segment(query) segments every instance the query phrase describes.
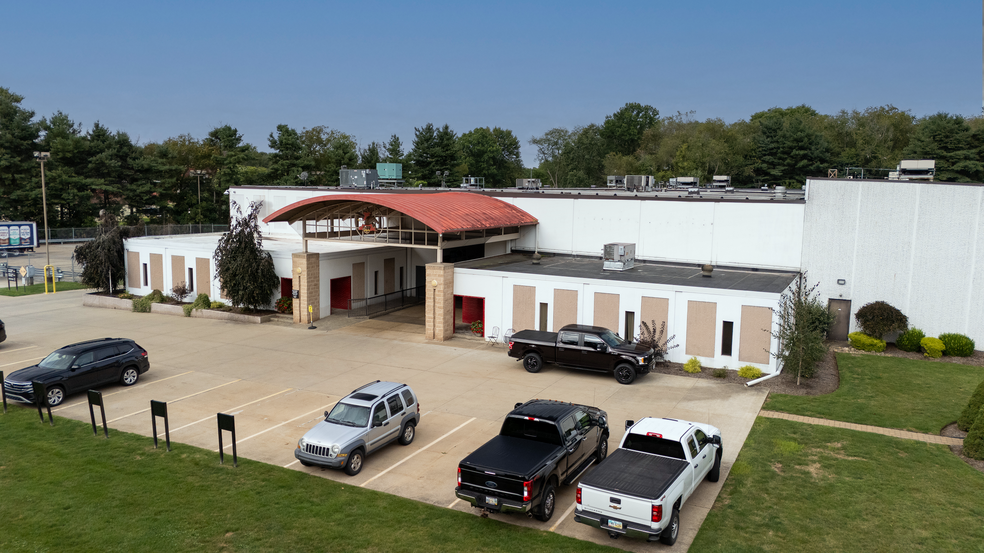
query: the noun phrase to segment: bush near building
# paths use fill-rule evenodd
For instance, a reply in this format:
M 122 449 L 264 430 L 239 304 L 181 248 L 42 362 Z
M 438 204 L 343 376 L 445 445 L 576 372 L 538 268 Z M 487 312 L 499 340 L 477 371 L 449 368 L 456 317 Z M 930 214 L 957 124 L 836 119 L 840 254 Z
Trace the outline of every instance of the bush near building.
M 916 352 L 920 350 L 920 342 L 925 336 L 924 332 L 920 329 L 916 328 L 910 328 L 901 334 L 896 340 L 895 344 L 900 350 L 908 352 Z
M 860 308 L 855 315 L 856 320 L 863 333 L 881 340 L 886 334 L 893 332 L 904 332 L 908 327 L 908 319 L 902 312 L 884 301 L 875 301 L 867 304 Z
M 984 381 L 981 381 L 972 395 L 965 408 L 958 419 L 957 423 L 959 430 L 968 431 L 976 419 L 977 414 L 984 406 Z
M 750 365 L 746 365 L 738 369 L 738 375 L 743 378 L 750 379 L 754 379 L 759 378 L 763 375 L 761 369 Z
M 689 373 L 694 374 L 701 372 L 701 363 L 697 357 L 691 357 L 684 365 L 684 370 Z
M 966 438 L 964 440 L 963 451 L 964 455 L 973 459 L 984 460 L 984 409 L 980 409 L 974 423 L 971 427 Z
M 886 348 L 886 342 L 880 339 L 873 337 L 861 332 L 849 333 L 848 337 L 851 345 L 855 349 L 871 352 L 883 352 Z
M 974 354 L 975 347 L 975 341 L 964 335 L 956 333 L 943 333 L 937 338 L 945 345 L 944 355 L 951 356 L 968 357 Z
M 940 358 L 945 350 L 945 346 L 943 342 L 937 338 L 927 337 L 921 340 L 920 344 L 925 356 L 932 358 Z

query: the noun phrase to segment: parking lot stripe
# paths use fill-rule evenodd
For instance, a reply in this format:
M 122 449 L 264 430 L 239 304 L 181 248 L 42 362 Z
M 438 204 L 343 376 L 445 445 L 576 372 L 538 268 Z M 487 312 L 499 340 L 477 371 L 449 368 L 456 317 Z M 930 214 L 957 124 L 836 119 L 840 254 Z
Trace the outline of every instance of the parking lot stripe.
M 0 354 L 13 353 L 13 352 L 22 351 L 28 349 L 32 349 L 38 347 L 36 346 L 29 346 L 17 349 L 0 351 Z
M 554 525 L 549 528 L 549 532 L 554 532 L 558 526 L 568 518 L 577 505 L 575 501 L 570 507 Z
M 237 441 L 239 444 L 270 431 L 297 420 L 311 413 L 324 410 L 338 402 L 336 401 L 313 411 L 308 411 L 301 415 L 262 431 Z M 231 447 L 232 443 L 225 445 L 223 449 Z M 218 451 L 218 447 L 212 451 Z
M 456 498 L 456 500 L 449 505 L 448 506 L 447 508 L 450 509 L 454 507 L 457 503 L 461 501 L 460 498 Z
M 288 468 L 295 464 L 299 463 L 299 460 L 295 460 L 295 461 L 283 466 L 283 468 Z
M 32 358 L 20 361 L 9 363 L 2 365 L 0 365 L 0 367 L 6 367 L 8 366 L 22 364 L 31 361 L 37 360 L 44 359 L 44 356 L 40 357 Z
M 270 398 L 284 393 L 293 389 L 294 388 L 289 388 L 267 396 L 232 408 L 230 411 L 240 409 L 247 406 Z M 199 420 L 171 430 L 169 432 L 175 432 L 203 422 L 216 419 L 214 415 L 209 416 Z M 158 437 L 164 436 L 164 433 L 160 433 Z
M 194 371 L 186 371 L 186 372 L 145 383 L 137 386 L 127 387 L 112 393 L 106 394 L 102 397 L 107 397 L 141 388 L 160 382 L 188 374 Z M 88 401 L 83 401 L 63 406 L 53 409 L 53 411 L 57 411 L 81 405 L 86 405 Z
M 237 379 L 232 381 L 204 390 L 183 397 L 168 401 L 167 403 L 173 403 L 199 395 L 240 381 L 242 379 Z M 115 422 L 129 417 L 150 411 L 149 406 L 148 408 L 113 419 L 107 422 L 110 423 Z
M 384 475 L 433 445 L 452 434 L 477 418 L 473 417 L 472 418 L 420 449 L 373 477 L 361 484 L 360 487 L 364 487 L 374 480 Z

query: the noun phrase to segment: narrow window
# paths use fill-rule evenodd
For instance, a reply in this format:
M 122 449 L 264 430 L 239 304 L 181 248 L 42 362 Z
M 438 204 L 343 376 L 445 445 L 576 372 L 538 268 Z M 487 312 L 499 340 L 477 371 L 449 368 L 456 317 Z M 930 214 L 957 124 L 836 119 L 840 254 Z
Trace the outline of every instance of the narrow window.
M 194 291 L 194 287 L 193 268 L 189 268 L 187 269 L 188 273 L 187 286 L 189 291 Z
M 634 317 L 635 313 L 626 311 L 625 314 L 625 339 L 630 342 L 634 340 L 634 326 L 635 328 Z
M 378 271 L 374 271 L 374 290 L 373 295 L 377 295 L 379 294 L 378 289 L 378 281 L 379 271 L 377 270 Z
M 721 356 L 732 356 L 733 332 L 733 322 L 729 321 L 724 321 L 722 327 L 722 337 Z
M 148 286 L 148 264 L 143 262 L 142 266 L 142 270 L 143 284 L 141 284 L 145 287 Z
M 399 269 L 399 289 L 402 290 L 404 289 L 404 267 L 401 266 Z
M 548 307 L 548 303 L 540 303 L 540 318 L 539 331 L 547 331 Z

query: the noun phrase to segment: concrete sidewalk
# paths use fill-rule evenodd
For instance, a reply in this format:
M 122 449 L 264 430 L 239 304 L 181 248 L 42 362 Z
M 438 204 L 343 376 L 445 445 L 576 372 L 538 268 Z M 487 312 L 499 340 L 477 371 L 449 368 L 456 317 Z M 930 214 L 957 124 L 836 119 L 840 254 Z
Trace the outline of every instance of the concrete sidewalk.
M 893 429 L 831 420 L 797 415 L 767 410 L 760 410 L 759 416 L 824 426 L 867 432 L 905 439 L 916 440 L 929 443 L 954 446 L 963 444 L 963 439 Z

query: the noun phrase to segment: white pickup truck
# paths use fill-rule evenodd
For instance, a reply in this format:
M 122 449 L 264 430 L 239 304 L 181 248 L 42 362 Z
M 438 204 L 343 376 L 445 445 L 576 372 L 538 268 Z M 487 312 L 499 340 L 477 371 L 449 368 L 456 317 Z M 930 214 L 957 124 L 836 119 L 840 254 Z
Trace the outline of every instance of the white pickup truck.
M 576 494 L 575 521 L 606 530 L 612 539 L 625 535 L 673 545 L 679 533 L 679 513 L 682 506 L 706 476 L 712 483 L 719 480 L 723 446 L 720 430 L 710 425 L 665 418 L 645 418 L 637 422 L 626 420 L 626 431 L 618 448 L 595 468 L 581 478 Z

